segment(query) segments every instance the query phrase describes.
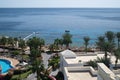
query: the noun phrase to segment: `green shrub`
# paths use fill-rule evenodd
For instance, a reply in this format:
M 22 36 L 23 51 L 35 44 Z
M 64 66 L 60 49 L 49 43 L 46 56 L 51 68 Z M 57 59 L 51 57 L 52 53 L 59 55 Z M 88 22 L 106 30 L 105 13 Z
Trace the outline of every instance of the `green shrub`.
M 97 63 L 104 63 L 107 67 L 109 67 L 109 65 L 111 63 L 109 58 L 107 59 L 107 61 L 105 61 L 105 58 L 99 58 L 98 56 L 97 59 L 95 59 L 94 61 L 91 60 L 87 62 L 87 63 L 89 66 L 92 66 L 93 68 L 97 69 Z M 107 62 L 107 63 L 106 63 Z
M 49 60 L 49 64 L 48 65 L 53 67 L 53 71 L 54 70 L 59 67 L 60 57 L 58 56 L 53 56 L 52 59 Z

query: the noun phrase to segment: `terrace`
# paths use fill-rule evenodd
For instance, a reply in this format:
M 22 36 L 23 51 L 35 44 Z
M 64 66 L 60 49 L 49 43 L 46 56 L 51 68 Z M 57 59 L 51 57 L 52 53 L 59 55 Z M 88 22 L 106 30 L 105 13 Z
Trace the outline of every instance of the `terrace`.
M 64 75 L 66 75 L 65 80 L 80 80 L 78 79 L 83 80 L 97 80 L 97 73 L 93 68 L 89 66 L 90 67 L 65 67 L 64 70 Z
M 108 54 L 108 58 L 110 58 L 111 62 L 110 69 L 106 67 L 103 63 L 99 64 L 97 65 L 99 65 L 98 70 L 93 70 L 95 69 L 90 66 L 84 66 L 88 61 L 97 59 L 99 56 L 99 58 L 103 58 L 104 56 L 104 52 L 97 52 L 81 53 L 75 53 L 69 50 L 64 50 L 66 51 L 61 52 L 61 59 L 60 68 L 64 75 L 65 79 L 66 80 L 80 80 L 78 79 L 83 80 L 97 80 L 97 77 L 100 77 L 96 75 L 101 74 L 101 71 L 100 73 L 98 72 L 102 69 L 103 70 L 102 74 L 103 76 L 100 78 L 104 78 L 104 75 L 103 74 L 108 74 L 110 71 L 110 74 L 111 76 L 108 76 L 108 78 L 114 77 L 114 79 L 104 79 L 107 80 L 119 80 L 120 78 L 120 71 L 119 69 L 115 70 L 113 68 L 115 65 L 115 61 L 116 59 L 114 55 L 109 55 L 109 52 Z M 118 66 L 120 65 L 120 61 L 118 61 Z M 101 80 L 103 79 L 98 79 Z M 111 74 L 112 72 L 112 75 Z

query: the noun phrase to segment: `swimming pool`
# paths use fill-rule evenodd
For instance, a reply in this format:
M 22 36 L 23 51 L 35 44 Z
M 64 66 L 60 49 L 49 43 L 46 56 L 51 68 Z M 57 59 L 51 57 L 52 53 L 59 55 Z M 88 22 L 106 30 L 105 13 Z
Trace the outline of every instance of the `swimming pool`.
M 0 59 L 0 65 L 2 69 L 2 73 L 6 73 L 9 69 L 14 68 L 11 66 L 11 62 L 7 60 L 3 59 Z

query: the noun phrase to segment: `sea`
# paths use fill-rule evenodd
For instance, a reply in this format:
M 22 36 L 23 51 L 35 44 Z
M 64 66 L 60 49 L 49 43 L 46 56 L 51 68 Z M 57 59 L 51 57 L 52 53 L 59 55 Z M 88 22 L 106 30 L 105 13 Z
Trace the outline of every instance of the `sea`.
M 120 31 L 120 8 L 0 8 L 0 36 L 3 36 L 18 37 L 24 38 L 29 35 L 35 32 L 37 34 L 34 34 L 26 38 L 32 38 L 30 37 L 36 36 L 44 39 L 47 45 L 48 44 L 52 44 L 56 38 L 62 38 L 62 35 L 66 32 L 64 31 L 69 30 L 72 35 L 72 42 L 71 46 L 83 46 L 84 44 L 83 36 L 89 36 L 91 40 L 90 39 L 89 45 L 94 45 L 96 41 L 98 36 L 103 35 L 104 35 L 106 31 L 111 31 L 116 32 Z

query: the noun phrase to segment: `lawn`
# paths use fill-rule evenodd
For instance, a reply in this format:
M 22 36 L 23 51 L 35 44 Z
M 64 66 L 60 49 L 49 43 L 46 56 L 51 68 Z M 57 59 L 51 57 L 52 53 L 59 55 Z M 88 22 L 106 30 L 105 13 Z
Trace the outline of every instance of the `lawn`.
M 19 80 L 27 78 L 28 75 L 32 73 L 32 71 L 30 70 L 20 75 L 12 75 L 14 76 L 10 79 L 13 80 Z M 20 77 L 21 75 L 21 79 Z

